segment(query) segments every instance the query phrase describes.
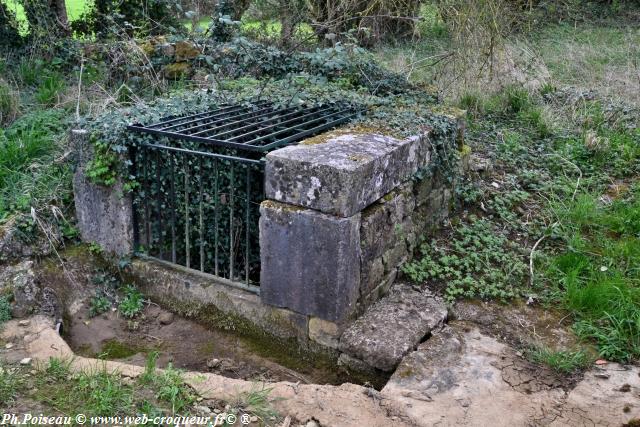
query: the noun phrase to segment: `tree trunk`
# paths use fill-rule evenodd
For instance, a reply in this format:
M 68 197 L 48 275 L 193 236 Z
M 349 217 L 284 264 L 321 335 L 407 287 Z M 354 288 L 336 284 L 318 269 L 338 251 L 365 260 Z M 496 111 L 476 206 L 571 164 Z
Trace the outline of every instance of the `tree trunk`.
M 24 0 L 24 8 L 30 28 L 30 37 L 37 39 L 53 39 L 68 35 L 70 31 L 68 24 L 65 1 L 63 0 Z
M 69 33 L 69 24 L 66 6 L 65 0 L 50 0 L 50 7 L 55 13 L 58 24 L 63 28 L 65 32 Z

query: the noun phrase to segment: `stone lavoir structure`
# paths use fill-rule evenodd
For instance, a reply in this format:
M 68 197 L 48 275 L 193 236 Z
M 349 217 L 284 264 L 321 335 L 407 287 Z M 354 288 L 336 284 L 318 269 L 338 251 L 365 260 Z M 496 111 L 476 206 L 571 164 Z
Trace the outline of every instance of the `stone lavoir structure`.
M 431 178 L 415 179 L 416 174 L 431 164 L 431 142 L 428 134 L 402 140 L 377 134 L 344 134 L 327 138 L 323 143 L 308 145 L 302 144 L 277 150 L 267 155 L 265 186 L 268 200 L 261 205 L 260 235 L 262 264 L 261 295 L 263 302 L 339 324 L 353 318 L 386 293 L 397 275 L 399 266 L 409 258 L 420 235 L 446 217 L 451 200 L 451 186 Z
M 259 295 L 218 281 L 214 277 L 156 260 L 137 258 L 131 264 L 131 277 L 147 296 L 182 314 L 217 321 L 232 319 L 242 325 L 239 329 L 256 328 L 278 338 L 295 339 L 304 346 L 321 347 L 333 352 L 339 348 L 339 339 L 345 328 L 388 292 L 399 272 L 400 266 L 410 258 L 421 235 L 433 228 L 447 216 L 452 200 L 453 176 L 445 180 L 434 165 L 435 147 L 431 131 L 412 137 L 401 139 L 382 134 L 339 130 L 268 153 L 265 158 L 265 199 L 260 206 L 259 232 L 261 267 Z M 87 159 L 81 158 L 74 179 L 76 207 L 82 240 L 100 243 L 106 250 L 123 255 L 133 250 L 131 199 L 116 186 L 109 190 L 91 183 L 84 174 Z M 83 131 L 74 131 L 73 137 L 80 152 L 85 152 L 89 140 Z

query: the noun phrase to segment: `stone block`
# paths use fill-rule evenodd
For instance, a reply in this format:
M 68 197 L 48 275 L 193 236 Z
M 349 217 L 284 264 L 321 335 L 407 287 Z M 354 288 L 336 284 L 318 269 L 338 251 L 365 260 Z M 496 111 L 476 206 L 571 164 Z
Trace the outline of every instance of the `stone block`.
M 309 328 L 309 339 L 324 346 L 335 349 L 338 349 L 338 341 L 343 329 L 341 325 L 315 317 L 311 317 L 308 322 Z
M 369 307 L 382 298 L 387 295 L 391 287 L 398 276 L 398 269 L 396 268 L 384 276 L 367 294 L 363 293 L 358 303 L 358 314 L 361 315 Z
M 129 277 L 145 295 L 182 315 L 207 323 L 213 323 L 217 327 L 238 330 L 242 333 L 269 334 L 279 338 L 294 338 L 301 342 L 308 340 L 308 317 L 289 310 L 269 306 L 262 303 L 259 296 L 250 292 L 218 283 L 214 277 L 176 267 L 162 261 L 135 259 L 130 266 Z
M 123 255 L 131 253 L 133 249 L 133 209 L 131 197 L 123 191 L 122 181 L 117 181 L 112 187 L 106 187 L 92 183 L 85 174 L 84 169 L 91 156 L 91 148 L 88 144 L 88 132 L 74 130 L 71 135 L 80 163 L 73 176 L 73 189 L 77 223 L 81 238 L 85 242 L 97 243 L 108 252 Z
M 406 243 L 404 241 L 400 241 L 397 245 L 390 249 L 386 251 L 383 255 L 383 263 L 385 267 L 385 272 L 388 272 L 405 262 L 408 258 L 409 254 Z
M 377 302 L 372 306 L 359 318 L 346 329 L 340 339 L 339 349 L 351 357 L 364 361 L 371 366 L 384 371 L 392 371 L 402 359 L 408 353 L 436 328 L 442 326 L 447 317 L 447 309 L 443 300 L 426 291 L 418 291 L 405 284 L 396 284 L 387 296 Z
M 428 165 L 430 160 L 431 146 L 428 135 L 418 136 L 402 140 L 375 134 L 348 134 L 329 138 L 326 142 L 309 145 L 302 144 L 287 147 L 271 152 L 266 157 L 265 184 L 266 198 L 308 208 L 342 217 L 351 217 L 412 177 L 417 170 Z
M 359 293 L 360 281 L 360 214 L 344 218 L 324 214 L 314 211 L 271 201 L 265 201 L 260 208 L 261 288 L 260 292 L 263 303 L 288 308 L 297 312 L 335 322 L 349 318 L 354 311 Z
M 365 295 L 371 292 L 383 279 L 385 271 L 381 256 L 372 260 L 367 260 L 369 261 L 362 260 L 361 267 L 361 295 Z
M 433 181 L 429 176 L 417 181 L 414 186 L 414 190 L 416 205 L 420 206 L 427 202 L 430 195 L 433 189 Z

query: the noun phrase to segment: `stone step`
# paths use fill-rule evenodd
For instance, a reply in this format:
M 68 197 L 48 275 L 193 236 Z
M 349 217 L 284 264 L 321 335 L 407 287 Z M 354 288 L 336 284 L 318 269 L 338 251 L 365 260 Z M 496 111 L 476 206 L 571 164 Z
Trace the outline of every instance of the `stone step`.
M 443 300 L 428 291 L 416 290 L 406 283 L 396 283 L 391 289 L 388 295 L 374 304 L 359 318 L 345 330 L 340 339 L 339 348 L 347 357 L 360 361 L 371 367 L 386 371 L 392 371 L 400 362 L 404 356 L 415 349 L 417 345 L 435 329 L 441 327 L 447 319 L 447 309 Z

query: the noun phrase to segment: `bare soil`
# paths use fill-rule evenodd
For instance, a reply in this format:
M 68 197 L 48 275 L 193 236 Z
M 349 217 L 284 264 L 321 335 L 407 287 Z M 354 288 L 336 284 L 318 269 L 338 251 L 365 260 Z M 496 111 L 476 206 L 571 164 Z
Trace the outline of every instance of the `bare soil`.
M 141 315 L 132 320 L 122 317 L 118 311 L 114 310 L 92 318 L 86 305 L 66 320 L 63 335 L 75 353 L 85 356 L 122 361 L 143 367 L 151 351 L 159 351 L 158 367 L 164 367 L 170 363 L 175 367 L 191 371 L 214 372 L 230 378 L 257 381 L 286 381 L 306 383 L 339 384 L 349 380 L 346 373 L 334 367 L 315 365 L 309 361 L 299 360 L 295 370 L 278 363 L 277 356 L 271 357 L 258 354 L 252 341 L 229 332 L 207 328 L 195 322 L 173 314 L 154 304 L 148 304 Z

